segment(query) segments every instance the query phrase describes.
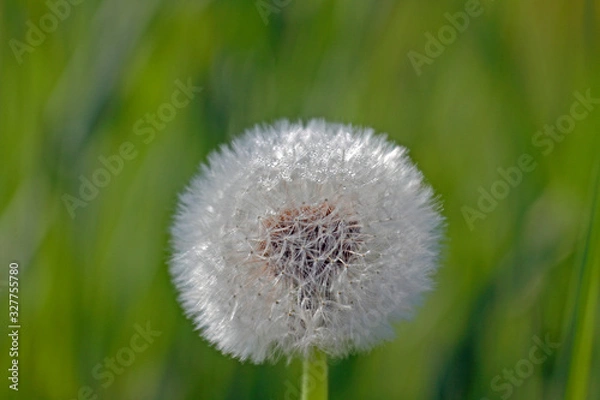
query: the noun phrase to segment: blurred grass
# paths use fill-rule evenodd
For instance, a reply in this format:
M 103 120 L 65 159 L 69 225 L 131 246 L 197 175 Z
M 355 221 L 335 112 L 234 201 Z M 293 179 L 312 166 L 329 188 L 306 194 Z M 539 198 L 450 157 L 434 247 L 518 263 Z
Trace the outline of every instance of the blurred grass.
M 597 245 L 600 241 L 600 162 L 596 162 L 594 178 L 590 186 L 592 191 L 587 232 L 584 237 L 581 254 L 581 269 L 580 267 L 578 297 L 573 319 L 575 331 L 574 345 L 567 390 L 567 399 L 574 399 L 587 398 L 588 387 L 591 377 L 595 376 L 591 370 L 593 353 L 589 350 L 594 348 L 595 330 L 595 324 L 598 302 L 600 298 L 600 250 Z M 596 159 L 600 161 L 600 156 Z
M 167 232 L 178 194 L 209 152 L 253 124 L 283 117 L 293 119 L 317 117 L 372 127 L 411 149 L 411 155 L 443 200 L 448 224 L 447 250 L 433 291 L 413 321 L 398 324 L 396 339 L 367 354 L 332 361 L 330 389 L 331 399 L 498 399 L 503 392 L 491 388 L 491 380 L 527 357 L 534 338 L 548 335 L 563 344 L 519 386 L 514 384 L 510 399 L 565 399 L 569 373 L 588 375 L 588 382 L 579 384 L 589 399 L 600 398 L 599 308 L 597 295 L 579 290 L 593 283 L 579 277 L 581 228 L 587 225 L 591 172 L 600 149 L 600 110 L 595 109 L 545 157 L 530 142 L 535 132 L 569 111 L 575 90 L 600 98 L 599 6 L 595 1 L 481 2 L 485 11 L 417 77 L 406 55 L 409 50 L 424 52 L 425 34 L 447 24 L 443 13 L 464 10 L 465 1 L 419 2 L 293 1 L 264 24 L 252 1 L 86 1 L 72 8 L 69 16 L 19 65 L 8 44 L 10 39 L 25 39 L 27 19 L 36 22 L 49 10 L 43 2 L 6 0 L 0 4 L 0 157 L 0 241 L 3 266 L 16 259 L 21 264 L 21 384 L 17 399 L 74 399 L 82 386 L 90 385 L 102 399 L 285 399 L 289 381 L 299 385 L 300 364 L 253 366 L 224 357 L 201 339 L 181 313 L 167 270 L 169 248 Z M 479 186 L 488 189 L 499 178 L 497 168 L 513 166 L 522 153 L 532 154 L 538 166 L 471 231 L 461 213 L 462 206 L 476 207 Z M 89 177 L 101 166 L 97 157 L 113 155 L 129 140 L 138 153 L 85 208 L 79 208 L 73 220 L 60 200 L 63 193 L 77 194 L 80 176 Z M 134 123 L 170 99 L 176 80 L 189 80 L 204 90 L 147 144 L 134 131 Z M 162 333 L 106 390 L 92 374 L 95 366 L 128 345 L 137 325 L 148 322 Z M 598 241 L 589 240 L 587 271 L 597 271 Z M 588 310 L 583 326 L 569 322 L 572 315 Z M 7 336 L 1 336 L 0 349 L 8 349 Z M 0 350 L 2 366 L 7 365 L 6 351 Z

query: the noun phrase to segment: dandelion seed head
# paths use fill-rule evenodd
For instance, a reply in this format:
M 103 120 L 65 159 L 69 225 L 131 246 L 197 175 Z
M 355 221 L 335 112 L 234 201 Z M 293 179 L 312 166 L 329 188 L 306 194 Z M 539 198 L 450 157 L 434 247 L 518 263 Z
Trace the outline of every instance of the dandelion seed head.
M 370 130 L 313 120 L 304 125 L 281 121 L 271 126 L 260 126 L 248 131 L 230 145 L 212 154 L 182 196 L 172 229 L 174 253 L 171 264 L 171 272 L 184 309 L 205 337 L 226 354 L 258 363 L 283 357 L 305 356 L 315 347 L 334 357 L 342 357 L 352 352 L 368 349 L 393 335 L 392 322 L 409 317 L 425 291 L 431 288 L 431 275 L 436 269 L 442 220 L 432 192 L 406 154 L 406 150 Z

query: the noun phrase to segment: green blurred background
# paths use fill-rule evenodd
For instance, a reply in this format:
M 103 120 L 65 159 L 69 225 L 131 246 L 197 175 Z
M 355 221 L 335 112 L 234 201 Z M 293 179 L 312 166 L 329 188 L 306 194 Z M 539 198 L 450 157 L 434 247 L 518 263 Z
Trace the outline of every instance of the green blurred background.
M 577 92 L 600 99 L 600 4 L 593 1 L 482 1 L 479 6 L 460 1 L 244 1 L 78 0 L 79 3 L 3 0 L 0 7 L 0 215 L 2 326 L 7 326 L 7 269 L 12 260 L 20 264 L 20 382 L 18 394 L 8 390 L 8 336 L 0 337 L 1 398 L 38 399 L 197 399 L 297 399 L 301 363 L 253 366 L 223 356 L 198 335 L 180 309 L 168 272 L 169 228 L 177 197 L 208 153 L 252 125 L 285 117 L 294 120 L 316 117 L 372 127 L 406 147 L 442 200 L 449 228 L 435 292 L 429 294 L 413 321 L 398 323 L 396 339 L 368 353 L 331 361 L 330 394 L 332 399 L 547 399 L 575 398 L 600 399 L 600 306 L 594 277 L 598 277 L 597 243 L 591 234 L 594 186 L 593 170 L 599 161 L 600 105 L 596 104 L 546 156 L 532 143 L 535 133 L 569 113 Z M 476 209 L 481 194 L 501 178 L 497 169 L 513 167 L 524 152 L 531 155 L 537 167 L 470 228 L 463 214 L 465 206 Z M 128 141 L 133 154 L 89 202 L 69 213 L 64 194 L 78 197 L 82 179 L 92 179 L 102 165 L 100 158 L 116 155 Z M 415 70 L 407 54 L 411 51 L 426 55 L 427 32 L 435 36 L 449 21 L 444 13 L 464 12 L 466 6 L 480 11 L 454 39 L 447 29 L 443 52 Z M 178 82 L 203 88 L 189 102 L 151 132 L 138 136 L 147 114 L 167 113 Z M 526 368 L 532 346 L 547 337 L 561 344 L 530 372 Z M 127 350 L 139 327 L 149 325 L 160 334 L 140 353 Z M 106 357 L 119 356 L 128 363 L 111 381 L 97 378 Z M 502 373 L 518 366 L 527 378 L 511 383 Z M 31 25 L 46 27 L 47 33 L 36 36 Z

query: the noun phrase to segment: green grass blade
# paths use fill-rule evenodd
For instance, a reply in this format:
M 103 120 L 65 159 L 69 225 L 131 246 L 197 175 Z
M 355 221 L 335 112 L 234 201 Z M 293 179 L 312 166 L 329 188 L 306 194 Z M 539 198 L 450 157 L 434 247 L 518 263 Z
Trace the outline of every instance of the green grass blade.
M 591 358 L 593 353 L 594 331 L 596 310 L 600 299 L 600 249 L 598 245 L 600 241 L 600 214 L 599 210 L 600 204 L 600 167 L 597 162 L 595 170 L 591 206 L 589 214 L 589 223 L 581 258 L 580 290 L 577 301 L 574 338 L 571 362 L 567 385 L 566 400 L 578 400 L 587 398 L 587 394 L 591 372 Z

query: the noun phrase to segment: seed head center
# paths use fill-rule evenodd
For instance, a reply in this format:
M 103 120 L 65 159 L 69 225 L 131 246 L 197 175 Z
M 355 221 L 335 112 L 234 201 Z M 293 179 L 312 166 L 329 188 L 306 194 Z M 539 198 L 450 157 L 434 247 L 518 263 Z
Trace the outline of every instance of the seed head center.
M 294 208 L 286 208 L 262 220 L 261 239 L 258 244 L 258 254 L 264 260 L 269 271 L 276 276 L 281 276 L 295 288 L 301 288 L 301 297 L 323 297 L 328 298 L 331 285 L 336 275 L 360 256 L 359 249 L 363 241 L 359 222 L 349 213 L 337 208 L 331 202 L 325 201 L 316 205 L 305 205 Z

